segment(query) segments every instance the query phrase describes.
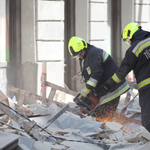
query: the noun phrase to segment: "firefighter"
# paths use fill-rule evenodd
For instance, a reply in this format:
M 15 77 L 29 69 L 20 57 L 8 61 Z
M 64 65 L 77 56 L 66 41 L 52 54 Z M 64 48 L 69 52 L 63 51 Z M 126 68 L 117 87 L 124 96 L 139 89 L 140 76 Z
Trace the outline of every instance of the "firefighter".
M 103 120 L 109 120 L 111 121 L 116 111 L 119 101 L 120 95 L 129 90 L 129 86 L 124 78 L 121 83 L 115 86 L 110 89 L 110 93 L 107 94 L 105 90 L 102 90 L 105 92 L 101 92 L 101 88 L 103 88 L 103 84 L 111 77 L 118 68 L 118 67 L 112 58 L 107 52 L 100 48 L 98 48 L 88 43 L 83 39 L 79 37 L 73 36 L 70 40 L 68 44 L 68 48 L 70 53 L 73 57 L 79 57 L 80 66 L 81 70 L 81 74 L 84 78 L 85 86 L 80 92 L 79 99 L 81 99 L 86 98 L 86 97 L 89 93 L 93 93 L 101 102 L 101 106 L 99 108 L 96 112 L 96 113 L 100 118 L 98 119 Z
M 131 22 L 124 28 L 122 36 L 124 42 L 127 42 L 130 46 L 127 50 L 124 58 L 121 63 L 121 65 L 114 74 L 107 82 L 105 86 L 106 86 L 108 90 L 115 85 L 121 82 L 132 69 L 133 69 L 136 80 L 139 93 L 139 102 L 141 109 L 141 117 L 142 125 L 150 132 L 150 84 L 150 32 L 142 30 L 142 27 L 137 24 L 133 22 Z

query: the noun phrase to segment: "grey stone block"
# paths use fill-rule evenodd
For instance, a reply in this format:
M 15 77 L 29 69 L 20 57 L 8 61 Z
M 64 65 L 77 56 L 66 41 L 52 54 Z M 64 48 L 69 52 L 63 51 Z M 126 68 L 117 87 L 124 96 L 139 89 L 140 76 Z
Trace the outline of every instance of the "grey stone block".
M 64 62 L 47 62 L 47 81 L 54 83 L 60 86 L 64 86 Z
M 12 149 L 18 146 L 18 136 L 16 135 L 11 134 L 0 131 L 0 148 L 1 150 L 6 149 Z
M 149 5 L 135 5 L 135 21 L 142 22 L 149 22 Z
M 120 124 L 116 122 L 108 122 L 105 124 L 106 128 L 110 129 L 114 131 L 118 131 L 124 127 Z
M 150 1 L 148 0 L 141 0 L 143 1 L 139 0 L 135 0 L 135 3 L 144 4 L 149 4 Z
M 90 0 L 90 2 L 107 2 L 107 0 Z
M 62 22 L 38 22 L 37 33 L 37 38 L 40 40 L 63 40 L 64 38 L 64 23 Z
M 107 45 L 105 40 L 103 41 L 90 41 L 90 44 L 102 49 L 106 51 Z
M 101 3 L 91 3 L 90 6 L 91 9 L 90 18 L 91 21 L 107 21 L 107 4 Z
M 106 39 L 107 31 L 106 33 L 107 29 L 107 23 L 105 22 L 91 22 L 90 25 L 90 40 L 102 40 Z
M 37 19 L 40 20 L 64 20 L 64 2 L 62 1 L 37 1 Z
M 38 58 L 37 56 L 38 61 L 44 60 L 47 61 L 45 60 L 49 61 L 52 60 L 50 61 L 59 60 L 64 60 L 64 42 L 42 42 L 38 41 L 37 44 L 37 54 Z

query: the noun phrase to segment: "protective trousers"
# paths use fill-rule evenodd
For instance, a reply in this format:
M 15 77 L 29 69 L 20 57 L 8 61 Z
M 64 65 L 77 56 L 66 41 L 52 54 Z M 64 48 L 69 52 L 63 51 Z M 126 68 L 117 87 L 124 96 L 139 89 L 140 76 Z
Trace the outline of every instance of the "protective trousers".
M 141 107 L 141 116 L 142 126 L 144 126 L 150 133 L 150 88 L 147 88 L 147 89 L 140 91 L 139 92 L 139 103 Z

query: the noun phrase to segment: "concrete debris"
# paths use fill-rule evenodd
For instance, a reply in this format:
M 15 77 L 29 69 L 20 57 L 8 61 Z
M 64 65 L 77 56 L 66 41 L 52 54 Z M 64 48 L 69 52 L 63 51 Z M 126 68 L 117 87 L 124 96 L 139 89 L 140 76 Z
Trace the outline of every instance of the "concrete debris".
M 146 139 L 150 141 L 150 134 L 145 128 L 141 126 L 140 129 L 142 132 L 141 136 Z
M 13 101 L 9 97 L 5 96 L 1 91 L 0 94 L 0 109 L 3 113 L 0 117 L 0 149 L 2 149 L 10 146 L 17 149 L 32 150 L 84 150 L 82 149 L 91 150 L 91 149 L 98 150 L 149 150 L 150 144 L 150 134 L 140 123 L 140 109 L 139 105 L 137 101 L 133 102 L 131 108 L 126 110 L 124 115 L 117 115 L 114 117 L 112 122 L 100 122 L 95 118 L 77 113 L 78 108 L 75 108 L 74 103 L 68 103 L 72 109 L 66 111 L 49 126 L 44 131 L 42 127 L 47 123 L 48 119 L 49 120 L 67 104 L 64 103 L 54 102 L 54 100 L 50 100 L 46 98 L 40 96 L 33 93 L 28 92 L 24 90 L 17 89 L 13 87 L 10 91 L 15 91 L 22 94 L 21 103 L 15 104 L 13 105 Z M 21 105 L 24 96 L 28 96 L 35 99 L 36 98 L 41 101 L 41 103 L 26 105 Z M 122 95 L 117 111 L 117 114 L 119 114 L 124 107 L 124 103 L 126 95 Z M 76 93 L 70 90 L 71 95 L 75 95 Z M 56 85 L 52 84 L 54 90 Z M 9 107 L 13 106 L 13 110 Z M 63 92 L 64 89 L 59 89 Z M 4 101 L 5 105 L 2 104 Z M 49 83 L 46 84 L 49 85 Z
M 118 131 L 124 127 L 120 124 L 115 122 L 108 122 L 105 124 L 106 128 L 110 129 L 114 131 Z
M 114 133 L 114 135 L 118 141 L 122 138 L 123 134 L 123 130 L 120 129 L 120 130 Z

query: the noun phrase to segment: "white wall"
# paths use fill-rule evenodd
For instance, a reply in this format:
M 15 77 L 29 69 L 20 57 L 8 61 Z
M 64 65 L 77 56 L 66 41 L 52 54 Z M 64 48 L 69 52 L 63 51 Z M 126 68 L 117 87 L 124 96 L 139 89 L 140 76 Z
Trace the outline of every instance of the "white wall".
M 89 3 L 89 9 L 90 7 L 89 16 L 89 27 L 90 25 L 89 32 L 89 38 L 90 44 L 94 45 L 107 51 L 107 45 L 106 43 L 108 26 L 107 25 L 108 18 L 107 11 L 107 0 L 90 0 Z
M 36 30 L 37 36 L 36 35 L 37 53 L 37 62 L 46 61 L 47 63 L 47 81 L 57 84 L 61 86 L 64 86 L 64 1 L 44 1 L 38 0 L 36 5 L 37 11 L 36 26 L 37 26 Z M 47 95 L 49 94 L 47 91 Z
M 42 65 L 42 61 L 47 61 L 47 81 L 63 86 L 64 82 L 64 1 L 62 0 L 49 1 L 45 0 L 22 0 L 21 3 L 22 10 L 21 23 L 21 32 L 22 44 L 21 42 L 22 47 L 21 52 L 22 50 L 22 61 L 23 87 L 24 89 L 34 93 L 40 94 L 41 90 L 41 83 Z

